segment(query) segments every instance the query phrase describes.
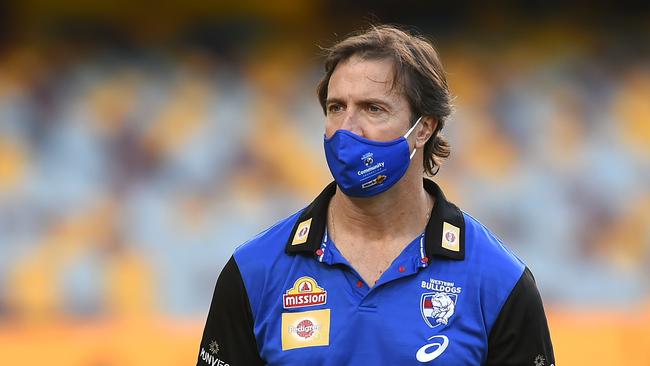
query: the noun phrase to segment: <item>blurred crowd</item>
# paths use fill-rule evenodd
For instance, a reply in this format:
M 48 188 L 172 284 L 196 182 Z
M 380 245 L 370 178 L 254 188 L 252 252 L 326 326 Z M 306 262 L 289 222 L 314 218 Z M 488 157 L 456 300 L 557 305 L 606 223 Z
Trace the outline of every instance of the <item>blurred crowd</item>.
M 202 319 L 207 311 L 217 274 L 238 244 L 307 204 L 331 179 L 322 152 L 323 116 L 314 91 L 323 69 L 312 48 L 311 56 L 282 42 L 234 60 L 198 47 L 179 51 L 153 48 L 135 52 L 103 47 L 89 48 L 63 43 L 13 45 L 0 54 L 0 320 L 42 320 L 62 315 L 83 318 L 161 314 L 165 316 Z M 643 303 L 650 295 L 650 59 L 634 54 L 634 43 L 598 42 L 549 32 L 493 44 L 475 44 L 442 38 L 439 44 L 457 109 L 444 131 L 452 146 L 452 155 L 435 177 L 452 201 L 490 228 L 533 269 L 546 304 L 626 308 Z

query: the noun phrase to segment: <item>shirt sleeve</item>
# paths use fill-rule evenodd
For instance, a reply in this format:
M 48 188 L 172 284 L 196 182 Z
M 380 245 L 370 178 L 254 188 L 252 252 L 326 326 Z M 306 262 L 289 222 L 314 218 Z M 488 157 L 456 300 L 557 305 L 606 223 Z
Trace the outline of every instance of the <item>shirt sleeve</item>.
M 549 366 L 556 365 L 548 326 L 542 302 L 532 274 L 526 267 L 524 271 L 501 310 L 499 315 L 490 333 L 488 341 L 488 352 L 486 365 L 490 366 L 495 365 L 505 366 L 514 365 Z
M 231 257 L 218 278 L 202 338 L 197 362 L 197 366 L 253 366 L 265 364 L 259 354 L 253 330 L 253 318 L 248 297 L 239 268 L 234 258 Z

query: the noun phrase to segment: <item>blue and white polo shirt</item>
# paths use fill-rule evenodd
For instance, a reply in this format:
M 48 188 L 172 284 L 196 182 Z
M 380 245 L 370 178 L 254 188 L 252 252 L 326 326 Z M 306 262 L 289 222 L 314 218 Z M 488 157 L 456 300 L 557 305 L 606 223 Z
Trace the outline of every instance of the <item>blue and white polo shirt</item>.
M 436 198 L 425 232 L 410 243 L 375 283 L 369 286 L 349 264 L 326 233 L 327 207 L 336 190 L 335 183 L 330 184 L 309 206 L 268 229 L 238 248 L 219 276 L 200 348 L 197 365 L 338 365 L 516 365 L 547 366 L 555 363 L 551 341 L 542 303 L 532 275 L 525 265 L 479 222 L 447 201 L 436 183 L 426 179 L 423 184 L 428 193 Z

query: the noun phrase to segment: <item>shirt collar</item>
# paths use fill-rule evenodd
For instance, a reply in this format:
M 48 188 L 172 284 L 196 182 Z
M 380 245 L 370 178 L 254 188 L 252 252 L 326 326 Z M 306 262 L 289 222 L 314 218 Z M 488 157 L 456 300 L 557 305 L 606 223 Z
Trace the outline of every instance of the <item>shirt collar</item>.
M 425 248 L 427 257 L 436 256 L 457 260 L 463 260 L 465 256 L 465 226 L 463 214 L 459 208 L 447 200 L 439 186 L 434 182 L 425 178 L 423 182 L 425 190 L 435 198 L 435 203 L 425 230 Z M 303 253 L 314 254 L 320 249 L 321 243 L 326 227 L 328 205 L 336 190 L 336 183 L 332 182 L 321 192 L 311 204 L 304 209 L 293 228 L 286 244 L 285 252 L 289 254 Z

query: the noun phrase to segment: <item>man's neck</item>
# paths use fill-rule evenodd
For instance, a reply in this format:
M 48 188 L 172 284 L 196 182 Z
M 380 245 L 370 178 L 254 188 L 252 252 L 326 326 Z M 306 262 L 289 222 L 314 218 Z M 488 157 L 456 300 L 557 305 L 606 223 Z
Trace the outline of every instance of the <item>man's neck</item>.
M 419 234 L 424 229 L 431 209 L 433 205 L 433 197 L 428 194 L 423 187 L 421 173 L 409 171 L 397 184 L 387 191 L 374 197 L 364 198 L 357 198 L 346 196 L 339 189 L 330 202 L 331 223 L 327 226 L 331 228 L 332 224 L 336 236 L 348 238 L 352 237 L 369 243 L 391 241 L 396 239 L 413 238 Z

